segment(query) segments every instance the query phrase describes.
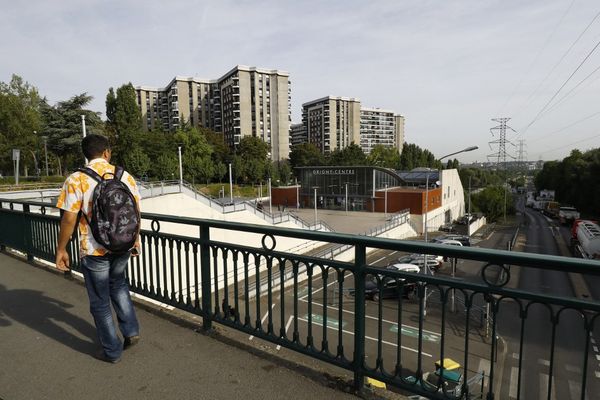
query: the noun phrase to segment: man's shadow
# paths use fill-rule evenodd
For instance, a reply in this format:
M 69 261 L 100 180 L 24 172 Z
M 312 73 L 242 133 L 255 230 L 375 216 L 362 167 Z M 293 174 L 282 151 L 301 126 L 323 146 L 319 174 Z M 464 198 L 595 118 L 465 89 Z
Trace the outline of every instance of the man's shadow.
M 0 283 L 0 328 L 11 325 L 11 320 L 27 326 L 54 340 L 82 353 L 90 354 L 95 350 L 96 329 L 91 324 L 76 315 L 69 313 L 66 309 L 74 307 L 72 305 L 46 296 L 43 292 L 25 289 L 7 290 L 5 286 Z M 77 335 L 64 328 L 65 324 L 77 331 Z

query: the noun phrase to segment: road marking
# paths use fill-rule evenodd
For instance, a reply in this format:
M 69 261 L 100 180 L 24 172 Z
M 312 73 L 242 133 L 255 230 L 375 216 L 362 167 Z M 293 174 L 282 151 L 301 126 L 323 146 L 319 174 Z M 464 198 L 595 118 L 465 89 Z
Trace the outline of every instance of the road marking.
M 419 337 L 419 333 L 418 329 L 414 329 L 406 326 L 402 326 L 401 330 L 401 334 L 418 339 Z M 435 343 L 439 343 L 440 339 L 439 335 L 426 333 L 422 334 L 423 340 Z M 399 325 L 395 324 L 390 327 L 389 331 L 396 333 L 398 332 L 398 326 Z
M 520 359 L 518 358 L 520 358 L 518 353 L 512 353 L 512 358 L 518 360 Z
M 600 355 L 597 354 L 596 357 L 597 361 L 600 361 Z
M 518 373 L 518 367 L 512 367 L 511 370 L 510 382 L 509 393 L 509 397 L 512 399 L 517 399 Z
M 595 371 L 595 374 L 596 378 L 600 378 L 600 371 Z
M 323 290 L 323 287 L 311 291 L 313 295 Z M 338 281 L 334 280 L 326 286 L 327 288 L 332 285 L 338 283 Z M 307 294 L 300 298 L 298 299 L 304 302 L 307 297 L 308 297 L 308 293 Z M 305 290 L 308 292 L 308 288 Z
M 479 372 L 484 371 L 486 376 L 489 376 L 490 366 L 490 361 L 486 359 L 480 359 L 479 366 L 477 372 Z
M 395 254 L 399 251 L 394 251 L 388 255 L 390 255 L 390 256 Z
M 548 398 L 547 394 L 547 390 L 549 381 L 549 376 L 546 374 L 541 373 L 540 376 L 540 400 L 544 400 Z M 552 400 L 556 400 L 555 383 L 555 379 L 552 380 L 551 390 L 551 394 L 550 399 Z
M 373 262 L 372 264 L 376 264 L 381 261 L 385 259 L 387 257 L 383 257 Z
M 397 322 L 387 320 L 382 318 L 381 321 L 386 323 L 393 324 L 397 324 Z M 380 320 L 376 317 L 374 317 L 367 315 L 365 315 L 365 319 L 366 318 L 378 321 Z M 423 329 L 423 332 L 425 332 L 436 335 L 440 335 L 439 333 Z M 342 309 L 342 311 L 350 314 L 352 315 L 356 314 L 353 311 Z M 404 324 L 401 326 L 406 327 L 412 328 L 415 329 L 419 329 L 416 327 Z M 312 304 L 315 305 L 323 307 L 323 304 L 316 302 L 313 301 Z M 339 308 L 330 306 L 326 306 L 329 308 L 333 310 L 339 311 Z M 308 303 L 308 301 L 307 300 L 299 299 L 301 301 Z
M 285 331 L 286 335 L 292 320 L 293 322 L 293 316 L 290 316 L 286 324 Z M 279 351 L 281 348 L 281 346 L 279 345 L 277 345 L 275 349 Z
M 261 326 L 263 325 L 267 317 L 268 317 L 269 311 L 267 311 L 261 320 Z M 253 340 L 254 336 L 252 334 L 249 338 L 249 340 Z M 272 310 L 275 306 L 275 304 L 272 304 L 271 309 Z
M 402 349 L 413 352 L 419 354 L 418 350 L 409 347 L 403 346 L 401 346 Z M 389 345 L 394 347 L 398 347 L 397 344 L 386 341 L 382 339 L 381 343 Z M 365 338 L 373 341 L 378 342 L 378 339 L 365 335 Z M 342 332 L 354 336 L 354 332 L 349 331 L 342 329 Z M 424 355 L 428 357 L 432 357 L 432 355 L 428 353 L 424 352 L 421 352 L 422 355 Z M 300 320 L 308 323 L 308 320 L 298 317 L 298 320 Z M 333 329 L 337 332 L 339 330 L 328 326 L 327 328 L 329 329 Z M 323 325 L 313 322 L 313 324 L 319 325 Z
M 324 319 L 322 315 L 314 313 L 310 315 L 312 316 L 311 321 L 320 325 L 322 325 Z M 327 326 L 330 327 L 335 328 L 339 328 L 340 322 L 333 318 L 329 318 L 328 316 L 327 321 Z M 341 323 L 342 329 L 346 324 L 347 326 L 347 322 L 341 320 Z M 308 320 L 308 314 L 305 314 L 303 318 Z
M 550 366 L 550 362 L 548 360 L 542 359 L 538 359 L 538 363 L 541 365 L 549 367 Z
M 568 382 L 571 399 L 581 399 L 581 385 L 580 383 L 575 381 L 569 380 Z M 585 397 L 585 399 L 587 400 L 590 398 L 589 397 L 586 390 Z
M 593 348 L 594 352 L 596 352 L 597 354 L 598 350 L 598 347 L 594 345 Z

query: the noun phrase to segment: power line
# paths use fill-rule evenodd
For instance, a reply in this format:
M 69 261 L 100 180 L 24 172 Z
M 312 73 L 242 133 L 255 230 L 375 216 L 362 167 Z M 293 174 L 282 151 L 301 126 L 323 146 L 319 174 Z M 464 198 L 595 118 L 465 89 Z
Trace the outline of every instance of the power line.
M 544 152 L 539 152 L 540 155 L 546 153 L 548 153 L 575 145 L 595 138 L 600 137 L 600 134 L 596 134 L 596 135 L 579 140 L 565 145 L 561 146 L 548 150 L 542 151 Z
M 546 109 L 545 113 L 550 111 L 557 107 L 560 104 L 584 82 L 597 72 L 599 69 L 600 71 L 600 66 L 599 66 L 595 69 L 583 79 L 568 92 L 564 95 L 554 104 L 547 110 Z
M 526 72 L 522 76 L 520 80 L 513 90 L 509 97 L 502 106 L 499 112 L 502 113 L 504 109 L 509 102 L 516 93 L 522 84 L 525 79 L 529 74 L 543 52 L 549 43 L 573 5 L 576 0 L 572 0 L 570 4 L 564 12 L 558 21 L 553 30 L 548 37 L 540 49 L 537 53 L 532 62 L 529 66 Z
M 496 118 L 491 120 L 499 123 L 499 125 L 491 128 L 490 129 L 492 136 L 498 135 L 498 139 L 488 142 L 491 149 L 496 145 L 498 145 L 498 151 L 487 156 L 488 159 L 492 158 L 497 158 L 497 167 L 506 169 L 506 158 L 508 157 L 514 159 L 515 157 L 507 153 L 506 148 L 507 143 L 514 146 L 514 144 L 506 139 L 506 134 L 507 130 L 516 131 L 507 125 L 507 123 L 511 118 L 502 117 L 504 118 Z
M 600 41 L 599 40 L 592 49 L 580 63 L 574 71 L 570 75 L 567 79 L 538 113 L 534 118 L 525 128 L 522 133 L 524 134 L 528 129 L 530 127 L 538 120 L 541 114 L 545 111 L 548 106 L 556 97 L 571 79 L 579 70 L 583 65 L 600 45 Z
M 535 96 L 549 77 L 562 62 L 581 38 L 587 31 L 600 15 L 600 10 L 585 28 L 578 36 L 575 40 L 563 54 L 561 57 L 544 78 L 538 85 L 534 91 L 530 95 L 526 101 L 526 104 L 518 109 L 522 110 L 526 109 L 531 103 L 531 101 Z
M 545 134 L 541 137 L 536 139 L 531 140 L 531 138 L 530 137 L 530 142 L 535 142 L 544 139 L 557 133 L 559 133 L 567 129 L 587 120 L 594 117 L 598 115 L 600 115 L 600 111 L 599 111 L 592 114 L 578 120 L 574 122 L 555 131 Z

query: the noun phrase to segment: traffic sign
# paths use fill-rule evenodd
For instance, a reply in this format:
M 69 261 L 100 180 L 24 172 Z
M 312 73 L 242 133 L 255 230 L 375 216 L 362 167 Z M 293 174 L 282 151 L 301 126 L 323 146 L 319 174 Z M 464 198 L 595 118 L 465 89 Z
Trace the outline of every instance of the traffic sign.
M 12 160 L 15 161 L 19 160 L 20 158 L 20 149 L 12 149 Z

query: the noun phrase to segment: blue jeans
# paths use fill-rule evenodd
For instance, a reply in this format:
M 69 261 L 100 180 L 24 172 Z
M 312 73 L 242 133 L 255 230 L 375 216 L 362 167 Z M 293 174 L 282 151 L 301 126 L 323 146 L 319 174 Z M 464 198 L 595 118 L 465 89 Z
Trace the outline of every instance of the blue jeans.
M 81 264 L 90 303 L 90 311 L 94 319 L 99 340 L 105 352 L 106 356 L 112 359 L 116 359 L 120 357 L 124 346 L 117 334 L 110 306 L 111 302 L 117 316 L 120 332 L 125 337 L 139 335 L 139 325 L 130 295 L 129 288 L 125 273 L 130 253 L 120 254 L 121 255 L 108 254 L 104 256 L 87 256 L 81 259 Z

